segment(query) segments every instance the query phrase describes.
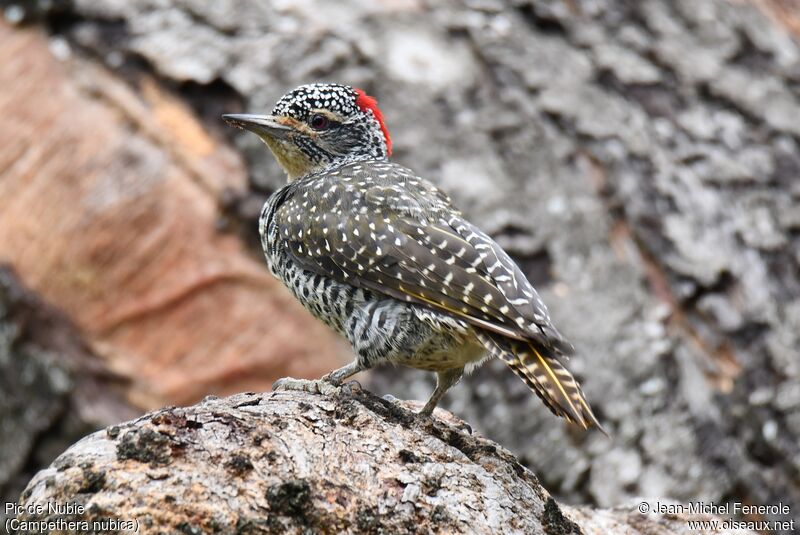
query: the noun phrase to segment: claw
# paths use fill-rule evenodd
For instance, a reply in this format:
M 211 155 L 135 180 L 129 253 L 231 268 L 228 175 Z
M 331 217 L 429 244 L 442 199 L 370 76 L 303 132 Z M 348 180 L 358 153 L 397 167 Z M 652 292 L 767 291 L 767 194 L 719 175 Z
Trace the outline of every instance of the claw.
M 429 401 L 417 414 L 418 418 L 423 419 L 421 420 L 432 418 L 433 413 L 436 407 L 436 404 Z
M 324 375 L 319 379 L 319 382 L 326 382 L 334 386 L 339 386 L 340 383 L 338 383 L 331 377 L 333 373 L 329 373 Z
M 412 414 L 411 427 L 417 429 L 426 429 L 429 425 L 433 425 L 438 420 L 430 413 L 426 412 L 422 411 L 415 412 L 411 411 Z

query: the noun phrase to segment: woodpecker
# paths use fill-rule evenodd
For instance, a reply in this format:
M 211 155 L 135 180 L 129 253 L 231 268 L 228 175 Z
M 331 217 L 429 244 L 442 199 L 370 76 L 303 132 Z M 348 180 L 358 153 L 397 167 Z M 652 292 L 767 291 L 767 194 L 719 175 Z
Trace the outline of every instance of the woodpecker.
M 280 387 L 308 389 L 308 384 L 328 383 L 337 386 L 353 374 L 385 362 L 436 372 L 437 385 L 420 414 L 429 417 L 446 391 L 486 358 L 499 358 L 532 389 L 553 413 L 585 428 L 599 424 L 575 379 L 561 362 L 575 351 L 553 325 L 545 305 L 524 274 L 496 242 L 464 218 L 444 192 L 407 168 L 389 161 L 393 145 L 377 101 L 360 89 L 345 85 L 322 83 L 300 86 L 280 98 L 270 115 L 225 114 L 225 122 L 254 133 L 268 146 L 287 175 L 289 182 L 269 197 L 260 215 L 259 231 L 269 269 L 313 315 L 345 337 L 354 348 L 354 361 L 314 382 L 289 379 L 280 380 Z

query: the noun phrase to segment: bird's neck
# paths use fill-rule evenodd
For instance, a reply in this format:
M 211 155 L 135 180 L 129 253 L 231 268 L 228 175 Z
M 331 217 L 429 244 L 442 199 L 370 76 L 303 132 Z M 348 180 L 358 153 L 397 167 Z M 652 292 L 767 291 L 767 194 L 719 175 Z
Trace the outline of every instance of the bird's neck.
M 377 158 L 373 155 L 369 154 L 360 154 L 358 155 L 349 155 L 322 162 L 314 166 L 310 166 L 300 173 L 292 172 L 286 165 L 282 166 L 287 173 L 287 177 L 289 182 L 309 177 L 323 175 L 334 171 L 346 165 L 357 162 L 364 161 L 388 161 L 387 157 Z

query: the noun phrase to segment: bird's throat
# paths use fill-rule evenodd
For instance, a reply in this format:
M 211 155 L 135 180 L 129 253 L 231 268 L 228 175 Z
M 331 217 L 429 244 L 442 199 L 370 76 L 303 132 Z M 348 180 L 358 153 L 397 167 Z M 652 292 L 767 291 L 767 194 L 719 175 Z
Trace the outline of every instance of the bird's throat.
M 312 172 L 316 166 L 306 154 L 293 144 L 277 139 L 265 136 L 262 139 L 274 155 L 281 167 L 286 171 L 289 181 L 295 180 Z

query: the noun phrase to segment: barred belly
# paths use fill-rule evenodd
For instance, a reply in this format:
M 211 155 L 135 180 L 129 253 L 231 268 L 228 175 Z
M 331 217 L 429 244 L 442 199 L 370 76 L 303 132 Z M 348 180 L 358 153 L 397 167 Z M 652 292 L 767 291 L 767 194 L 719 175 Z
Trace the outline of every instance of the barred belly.
M 475 336 L 472 327 L 463 322 L 419 306 L 380 296 L 376 294 L 297 267 L 285 258 L 270 263 L 273 273 L 280 279 L 310 313 L 347 338 L 360 361 L 367 367 L 388 362 L 430 371 L 440 371 L 460 367 L 481 361 L 486 350 Z

